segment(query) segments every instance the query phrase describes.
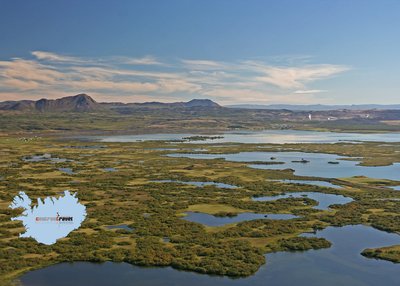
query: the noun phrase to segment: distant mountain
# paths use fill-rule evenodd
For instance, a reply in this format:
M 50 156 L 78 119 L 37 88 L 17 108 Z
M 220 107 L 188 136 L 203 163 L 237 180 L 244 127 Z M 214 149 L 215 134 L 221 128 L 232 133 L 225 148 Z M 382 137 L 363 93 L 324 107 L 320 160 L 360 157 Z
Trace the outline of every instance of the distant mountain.
M 318 111 L 337 110 L 341 110 L 345 109 L 350 110 L 370 110 L 374 109 L 385 110 L 396 110 L 400 109 L 400 104 L 392 105 L 367 104 L 359 105 L 323 105 L 319 104 L 313 105 L 294 105 L 276 104 L 268 105 L 246 104 L 240 104 L 236 105 L 227 105 L 224 107 L 232 108 L 255 109 L 269 109 L 280 110 L 284 109 L 296 111 Z
M 35 101 L 31 100 L 11 101 L 0 102 L 0 110 L 28 112 L 84 112 L 108 109 L 114 109 L 118 110 L 129 109 L 153 109 L 166 108 L 203 109 L 223 108 L 220 105 L 208 99 L 194 99 L 187 102 L 177 102 L 169 103 L 155 102 L 133 103 L 122 103 L 118 102 L 106 103 L 99 103 L 86 94 L 79 94 L 74 96 L 63 97 L 58 99 L 42 99 Z
M 20 111 L 35 110 L 35 101 L 27 100 L 22 100 L 20 101 L 10 101 L 0 102 L 0 110 L 9 110 Z
M 252 110 L 259 110 L 264 112 L 273 111 L 288 112 L 286 111 L 301 112 L 306 112 L 310 111 L 314 112 L 329 112 L 330 116 L 336 117 L 337 111 L 344 111 L 347 115 L 358 111 L 388 110 L 400 110 L 400 105 L 382 105 L 376 104 L 354 105 L 287 105 L 283 104 L 267 105 L 263 105 L 243 104 L 222 106 L 215 102 L 209 99 L 193 99 L 187 102 L 174 102 L 170 103 L 156 102 L 130 103 L 113 102 L 101 103 L 97 102 L 92 98 L 86 94 L 77 94 L 79 95 L 63 97 L 58 99 L 42 99 L 35 101 L 31 100 L 11 101 L 0 102 L 0 110 L 27 112 L 84 112 L 110 110 L 120 113 L 128 114 L 132 114 L 138 111 L 148 112 L 159 109 L 164 111 L 171 110 L 175 110 L 178 112 L 223 112 L 228 113 L 238 109 L 247 110 L 252 113 Z M 343 116 L 342 112 L 339 118 Z
M 184 103 L 185 107 L 211 107 L 213 108 L 217 107 L 221 107 L 220 105 L 216 103 L 211 100 L 207 99 L 193 99 L 188 102 Z
M 21 100 L 23 101 L 12 101 L 0 102 L 0 110 L 27 111 L 50 112 L 82 112 L 98 110 L 102 108 L 101 104 L 98 103 L 89 96 L 85 94 L 77 94 L 79 95 L 65 97 L 53 100 L 54 99 L 41 99 L 37 101 Z
M 169 109 L 173 108 L 174 109 L 178 108 L 179 109 L 211 109 L 222 108 L 222 106 L 211 100 L 207 99 L 194 99 L 187 102 L 174 102 L 170 103 L 156 102 L 132 103 L 101 103 L 104 105 L 109 105 L 112 109 L 116 109 L 120 110 L 125 109 L 165 109 L 165 108 Z

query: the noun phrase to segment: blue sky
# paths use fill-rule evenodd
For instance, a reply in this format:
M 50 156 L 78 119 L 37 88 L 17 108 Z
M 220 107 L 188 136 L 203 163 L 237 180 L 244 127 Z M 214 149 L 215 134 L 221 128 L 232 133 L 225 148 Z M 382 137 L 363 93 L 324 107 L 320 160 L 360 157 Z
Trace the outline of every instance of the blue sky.
M 177 101 L 195 98 L 209 98 L 224 104 L 244 103 L 343 104 L 378 103 L 386 104 L 399 103 L 400 45 L 400 1 L 390 0 L 375 1 L 361 0 L 246 1 L 242 0 L 118 1 L 40 1 L 2 0 L 0 4 L 0 100 L 52 98 L 84 92 L 101 101 L 139 102 L 144 101 Z

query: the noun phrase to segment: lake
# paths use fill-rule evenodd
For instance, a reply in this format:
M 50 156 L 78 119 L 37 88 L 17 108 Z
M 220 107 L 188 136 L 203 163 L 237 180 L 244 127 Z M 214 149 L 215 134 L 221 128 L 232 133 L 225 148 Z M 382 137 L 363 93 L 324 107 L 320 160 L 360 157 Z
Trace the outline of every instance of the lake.
M 293 169 L 296 176 L 306 176 L 328 178 L 340 178 L 356 176 L 364 176 L 372 178 L 377 178 L 395 180 L 400 180 L 400 164 L 398 163 L 388 166 L 371 167 L 358 165 L 360 161 L 340 160 L 343 158 L 352 159 L 348 157 L 332 154 L 297 152 L 241 152 L 233 154 L 200 154 L 178 153 L 166 155 L 170 157 L 180 158 L 178 157 L 197 159 L 210 159 L 223 158 L 228 161 L 241 162 L 261 161 L 282 162 L 285 164 L 250 164 L 249 167 L 260 169 L 271 169 L 275 170 L 288 169 Z M 300 163 L 303 159 L 307 161 L 306 163 Z M 276 158 L 273 160 L 269 159 L 272 157 Z M 336 164 L 328 163 L 330 162 L 336 162 Z
M 274 181 L 291 184 L 299 184 L 312 185 L 324 187 L 334 188 L 338 189 L 342 189 L 343 187 L 333 184 L 329 182 L 323 181 L 304 180 L 295 180 L 283 179 L 281 180 L 268 180 L 270 181 Z
M 393 286 L 400 286 L 400 265 L 385 261 L 366 258 L 360 255 L 362 249 L 400 244 L 400 236 L 380 231 L 366 226 L 357 225 L 338 228 L 330 227 L 319 232 L 315 235 L 307 234 L 307 236 L 323 237 L 334 243 L 330 249 L 314 250 L 303 252 L 279 252 L 266 255 L 267 264 L 261 267 L 255 275 L 246 278 L 234 279 L 217 276 L 212 276 L 176 270 L 170 267 L 145 267 L 133 266 L 126 263 L 113 263 L 109 262 L 101 264 L 83 262 L 63 263 L 26 273 L 20 279 L 24 286 L 67 286 L 71 285 L 78 286 L 94 285 L 99 286 L 113 285 L 118 286 L 134 285 L 149 286 L 176 286 L 180 285 L 203 286 L 215 285 L 220 286 L 263 286 L 268 285 L 291 286 L 295 285 L 306 286 L 336 286 L 341 285 L 364 286 L 374 286 L 378 285 Z
M 253 200 L 262 202 L 265 201 L 272 201 L 280 199 L 295 198 L 308 198 L 317 201 L 318 205 L 313 208 L 323 210 L 328 210 L 330 205 L 337 204 L 341 205 L 354 201 L 351 198 L 340 195 L 322 193 L 314 192 L 290 192 L 281 195 L 273 196 L 254 197 Z
M 208 134 L 203 136 L 222 136 L 224 138 L 185 141 L 189 143 L 203 143 L 207 144 L 214 143 L 226 143 L 230 142 L 241 143 L 274 143 L 278 144 L 289 143 L 333 143 L 343 141 L 348 141 L 352 142 L 363 141 L 390 142 L 400 142 L 400 133 L 349 133 L 327 132 L 292 130 L 265 130 L 261 131 L 245 131 L 227 132 L 219 134 Z M 87 141 L 114 142 L 134 142 L 155 140 L 156 141 L 169 141 L 182 140 L 186 137 L 197 136 L 202 136 L 201 134 L 184 134 L 177 133 L 173 134 L 153 134 L 131 135 L 92 136 L 79 137 L 81 139 Z

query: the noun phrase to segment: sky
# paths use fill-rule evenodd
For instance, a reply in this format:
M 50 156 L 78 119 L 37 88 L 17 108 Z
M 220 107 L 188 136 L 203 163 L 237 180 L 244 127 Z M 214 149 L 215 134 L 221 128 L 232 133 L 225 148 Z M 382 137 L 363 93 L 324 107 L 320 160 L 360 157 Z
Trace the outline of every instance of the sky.
M 85 93 L 100 101 L 142 102 L 147 101 L 185 101 L 195 98 L 208 98 L 222 104 L 400 104 L 400 0 L 214 0 L 122 0 L 116 1 L 96 0 L 38 0 L 32 1 L 0 0 L 0 101 L 28 99 L 53 98 Z

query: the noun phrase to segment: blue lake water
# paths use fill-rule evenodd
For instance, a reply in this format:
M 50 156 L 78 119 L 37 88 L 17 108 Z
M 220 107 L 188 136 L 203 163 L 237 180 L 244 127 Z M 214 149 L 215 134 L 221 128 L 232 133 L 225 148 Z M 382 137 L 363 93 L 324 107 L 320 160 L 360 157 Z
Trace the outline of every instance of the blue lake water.
M 238 187 L 233 185 L 223 183 L 211 182 L 207 182 L 191 181 L 187 181 L 169 180 L 154 180 L 150 182 L 163 183 L 177 183 L 181 184 L 192 185 L 200 187 L 209 186 L 215 186 L 221 188 L 234 189 Z
M 113 172 L 117 171 L 116 168 L 110 167 L 108 168 L 104 168 L 102 169 L 106 172 Z
M 266 255 L 267 264 L 261 267 L 255 275 L 246 278 L 232 279 L 225 277 L 207 275 L 175 270 L 170 267 L 144 267 L 134 266 L 124 263 L 114 263 L 108 262 L 101 264 L 83 262 L 63 263 L 26 273 L 20 279 L 24 286 L 71 286 L 85 286 L 89 285 L 104 286 L 108 285 L 121 286 L 131 285 L 152 286 L 178 286 L 182 285 L 201 286 L 215 285 L 220 286 L 291 286 L 295 285 L 308 286 L 337 286 L 341 285 L 362 286 L 374 286 L 378 285 L 393 286 L 400 286 L 400 265 L 385 261 L 365 258 L 359 254 L 363 249 L 400 244 L 400 236 L 380 231 L 366 226 L 357 225 L 338 228 L 330 227 L 311 236 L 323 237 L 334 243 L 330 249 L 314 250 L 303 252 L 279 252 Z
M 287 143 L 333 143 L 343 141 L 367 141 L 390 142 L 400 142 L 400 133 L 371 133 L 367 134 L 353 133 L 322 132 L 312 131 L 288 130 L 264 130 L 262 131 L 251 131 L 227 132 L 220 134 L 209 134 L 205 136 L 223 136 L 223 138 L 202 140 L 200 141 L 191 141 L 187 143 L 203 143 L 207 144 L 212 143 L 225 143 L 229 142 L 244 143 L 274 143 L 278 144 Z M 85 140 L 105 142 L 134 142 L 154 140 L 161 141 L 183 140 L 184 137 L 198 136 L 202 134 L 154 134 L 132 135 L 93 136 L 81 137 L 81 139 Z
M 204 213 L 196 212 L 185 212 L 186 216 L 182 218 L 188 221 L 200 223 L 209 226 L 222 226 L 228 224 L 259 219 L 285 220 L 297 218 L 297 216 L 290 214 L 265 214 L 249 213 L 251 212 L 245 213 L 239 213 L 238 215 L 231 217 L 220 217 Z
M 268 180 L 271 181 L 276 181 L 284 183 L 293 184 L 299 184 L 312 185 L 326 187 L 338 189 L 342 189 L 342 187 L 338 185 L 333 184 L 329 182 L 324 181 L 320 181 L 302 180 L 288 180 L 282 179 L 284 180 Z
M 291 192 L 285 194 L 274 196 L 270 196 L 256 197 L 252 199 L 255 201 L 272 201 L 280 199 L 293 198 L 308 198 L 317 201 L 318 205 L 314 207 L 316 209 L 325 210 L 329 209 L 329 205 L 338 204 L 342 205 L 353 201 L 353 199 L 341 195 L 329 194 L 314 192 Z
M 400 191 L 400 186 L 391 186 L 393 187 L 389 187 L 392 188 L 393 190 Z
M 394 180 L 400 180 L 400 164 L 396 163 L 390 166 L 368 167 L 358 165 L 360 161 L 339 160 L 346 157 L 333 154 L 315 153 L 293 152 L 241 152 L 233 154 L 186 154 L 182 153 L 170 154 L 167 156 L 174 157 L 178 157 L 197 159 L 210 159 L 223 158 L 229 161 L 242 162 L 260 161 L 283 162 L 285 164 L 250 164 L 249 167 L 261 169 L 272 169 L 276 170 L 287 169 L 293 169 L 295 175 L 302 176 L 310 176 L 326 178 L 340 178 L 356 176 L 364 176 L 374 178 L 378 178 Z M 310 161 L 306 163 L 299 163 L 302 159 Z M 331 164 L 328 162 L 339 162 L 339 164 Z M 275 160 L 270 160 L 271 157 L 275 157 Z

